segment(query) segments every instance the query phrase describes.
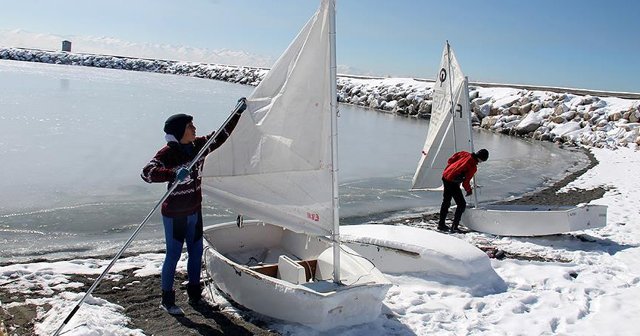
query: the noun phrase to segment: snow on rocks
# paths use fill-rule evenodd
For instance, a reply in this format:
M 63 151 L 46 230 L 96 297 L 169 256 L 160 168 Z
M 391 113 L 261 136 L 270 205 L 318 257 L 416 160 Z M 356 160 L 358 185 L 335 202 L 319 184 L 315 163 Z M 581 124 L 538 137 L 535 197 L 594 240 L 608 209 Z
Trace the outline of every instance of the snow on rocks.
M 475 85 L 470 86 L 469 96 L 474 124 L 494 132 L 566 144 L 602 148 L 633 147 L 640 146 L 640 98 L 626 99 L 615 97 L 600 97 L 588 94 L 575 94 L 567 92 L 562 93 L 549 90 L 531 90 L 523 88 L 493 87 L 489 84 Z M 0 59 L 27 61 L 165 73 L 213 79 L 254 86 L 258 85 L 269 69 L 262 68 L 181 62 L 164 60 L 129 58 L 116 56 L 84 54 L 15 48 L 0 48 Z M 340 75 L 337 84 L 339 102 L 351 104 L 414 118 L 429 118 L 432 110 L 432 81 L 407 78 L 382 78 Z

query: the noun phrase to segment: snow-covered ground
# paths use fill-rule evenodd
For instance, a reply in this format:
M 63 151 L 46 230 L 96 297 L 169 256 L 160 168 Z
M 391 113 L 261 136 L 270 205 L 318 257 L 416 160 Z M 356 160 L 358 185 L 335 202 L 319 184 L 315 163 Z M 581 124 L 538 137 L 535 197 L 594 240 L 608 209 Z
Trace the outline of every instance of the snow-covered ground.
M 534 254 L 556 259 L 560 257 L 569 262 L 543 262 L 506 259 L 491 259 L 491 265 L 508 286 L 506 290 L 493 293 L 472 294 L 469 290 L 479 279 L 463 279 L 452 286 L 449 280 L 433 275 L 410 274 L 389 276 L 394 285 L 388 293 L 380 317 L 372 323 L 330 331 L 329 334 L 358 335 L 636 335 L 635 322 L 640 313 L 640 210 L 637 205 L 640 194 L 640 179 L 635 178 L 640 161 L 640 152 L 632 148 L 591 149 L 601 163 L 565 188 L 588 189 L 602 185 L 609 188 L 604 197 L 592 203 L 608 205 L 608 225 L 604 228 L 586 232 L 582 240 L 571 234 L 537 238 L 492 238 L 501 247 L 520 254 Z M 80 284 L 69 281 L 69 274 L 97 275 L 109 261 L 92 259 L 45 263 L 22 264 L 0 267 L 0 285 L 7 290 L 38 293 L 38 298 L 21 302 L 1 303 L 3 308 L 19 305 L 32 304 L 40 307 L 34 321 L 38 335 L 49 335 L 58 327 L 83 294 L 78 292 Z M 127 329 L 122 307 L 93 296 L 86 301 L 68 325 L 66 335 L 142 335 L 144 331 Z M 117 261 L 114 271 L 134 268 L 137 275 L 159 274 L 163 256 L 158 254 L 145 254 Z M 270 328 L 288 335 L 312 335 L 318 333 L 303 326 L 272 322 Z M 241 314 L 217 295 L 214 300 L 230 313 Z M 482 240 L 483 234 L 472 233 L 458 237 L 470 241 Z M 184 271 L 184 257 L 179 266 Z

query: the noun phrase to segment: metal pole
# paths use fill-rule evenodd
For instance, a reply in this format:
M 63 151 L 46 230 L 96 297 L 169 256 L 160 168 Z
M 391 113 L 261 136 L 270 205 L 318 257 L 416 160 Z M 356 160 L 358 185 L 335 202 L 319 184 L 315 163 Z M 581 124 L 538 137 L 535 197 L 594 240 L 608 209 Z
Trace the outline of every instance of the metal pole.
M 160 205 L 164 202 L 179 184 L 174 182 L 172 185 L 163 196 L 156 204 L 143 220 L 128 240 L 120 250 L 114 257 L 110 263 L 103 271 L 100 276 L 96 279 L 89 289 L 66 318 L 54 334 L 54 336 L 58 336 L 63 329 L 75 314 L 83 303 L 95 289 L 102 279 L 109 271 L 116 262 L 133 241 L 137 235 L 149 219 L 155 212 Z M 209 139 L 188 166 L 189 171 L 196 163 L 215 139 L 218 133 L 223 130 L 230 121 L 233 115 L 242 109 L 246 108 L 246 103 L 244 99 L 238 100 L 238 103 L 232 113 L 213 136 Z
M 469 136 L 472 154 L 475 151 L 473 139 L 472 119 L 471 110 L 468 106 L 468 122 Z M 469 106 L 469 100 L 468 77 L 465 76 L 464 83 L 464 101 L 465 105 Z M 478 205 L 477 191 L 476 176 L 474 176 L 473 181 L 473 189 L 474 203 L 474 207 L 477 207 Z
M 340 283 L 340 247 L 339 224 L 339 204 L 338 181 L 338 133 L 337 116 L 338 112 L 337 105 L 337 89 L 336 48 L 336 41 L 335 0 L 330 0 L 328 4 L 329 26 L 330 82 L 329 80 L 330 93 L 329 91 L 331 111 L 331 135 L 332 157 L 332 183 L 333 227 L 332 239 L 333 243 L 334 273 L 334 283 Z
M 453 77 L 451 71 L 451 59 L 450 54 L 451 56 L 450 46 L 448 40 L 446 41 L 447 51 L 447 55 L 448 75 L 449 83 L 450 99 L 451 103 L 450 112 L 452 129 L 454 141 L 454 153 L 458 152 L 458 149 L 456 139 L 455 117 L 454 104 L 454 100 L 452 82 Z

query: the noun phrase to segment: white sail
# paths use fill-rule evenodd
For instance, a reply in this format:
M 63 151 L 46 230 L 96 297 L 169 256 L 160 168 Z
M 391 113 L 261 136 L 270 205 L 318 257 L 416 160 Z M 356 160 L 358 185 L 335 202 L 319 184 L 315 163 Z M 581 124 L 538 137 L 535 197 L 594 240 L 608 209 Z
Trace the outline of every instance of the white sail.
M 423 190 L 436 189 L 442 186 L 441 178 L 449 157 L 456 152 L 463 150 L 472 151 L 470 112 L 468 89 L 464 75 L 448 42 L 443 51 L 440 66 L 433 89 L 433 103 L 428 132 L 419 163 L 412 182 L 411 190 Z
M 228 140 L 219 148 L 207 157 L 203 172 L 203 191 L 221 204 L 247 216 L 278 224 L 294 231 L 320 235 L 330 235 L 334 228 L 334 220 L 332 166 L 331 101 L 336 99 L 331 93 L 331 86 L 335 86 L 335 77 L 330 70 L 332 51 L 330 47 L 331 1 L 323 0 L 317 13 L 312 17 L 247 100 L 247 108 Z

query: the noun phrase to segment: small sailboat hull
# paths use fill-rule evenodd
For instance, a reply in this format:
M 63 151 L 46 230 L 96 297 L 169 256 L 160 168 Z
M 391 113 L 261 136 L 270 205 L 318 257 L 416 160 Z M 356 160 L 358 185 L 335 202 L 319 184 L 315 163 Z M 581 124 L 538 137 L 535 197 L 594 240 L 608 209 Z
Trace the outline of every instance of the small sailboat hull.
M 380 315 L 382 302 L 391 284 L 374 266 L 347 247 L 342 246 L 341 263 L 341 285 L 333 283 L 333 253 L 330 243 L 323 239 L 291 231 L 279 226 L 257 221 L 247 221 L 239 229 L 235 222 L 214 225 L 205 228 L 205 262 L 207 270 L 217 288 L 226 296 L 238 304 L 265 316 L 286 321 L 299 323 L 320 330 L 369 322 Z M 299 274 L 290 275 L 291 265 L 283 264 L 282 259 L 294 261 L 293 269 L 298 265 Z
M 607 206 L 599 205 L 559 206 L 535 205 L 488 205 L 477 208 L 469 208 L 465 210 L 461 222 L 471 230 L 503 236 L 543 236 L 604 227 L 606 223 Z
M 494 270 L 486 253 L 469 243 L 454 236 L 420 228 L 400 225 L 364 224 L 344 226 L 340 229 L 342 242 L 364 257 L 372 261 L 380 271 L 386 274 L 396 274 L 419 273 L 432 278 L 444 281 L 448 284 L 454 284 L 463 279 L 475 279 L 469 290 L 484 293 L 501 291 L 506 289 L 506 285 L 500 276 Z M 464 280 L 465 287 L 469 282 Z

